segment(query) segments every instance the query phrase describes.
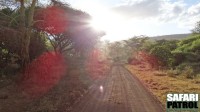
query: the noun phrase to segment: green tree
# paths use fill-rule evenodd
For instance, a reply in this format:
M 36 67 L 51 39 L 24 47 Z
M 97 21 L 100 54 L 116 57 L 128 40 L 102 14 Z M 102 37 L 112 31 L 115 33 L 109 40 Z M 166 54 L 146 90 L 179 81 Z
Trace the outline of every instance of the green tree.
M 172 53 L 179 58 L 181 57 L 182 60 L 192 62 L 199 62 L 200 60 L 200 56 L 199 58 L 200 52 L 200 35 L 193 35 L 189 37 L 180 41 L 178 44 L 178 46 L 175 50 L 174 49 Z M 182 63 L 184 61 L 180 61 L 178 64 Z
M 150 50 L 150 54 L 154 55 L 154 56 L 158 57 L 159 61 L 160 61 L 160 65 L 163 66 L 169 66 L 171 64 L 171 60 L 169 59 L 172 59 L 172 55 L 170 49 L 165 46 L 160 45 L 162 46 L 157 46 L 153 48 Z

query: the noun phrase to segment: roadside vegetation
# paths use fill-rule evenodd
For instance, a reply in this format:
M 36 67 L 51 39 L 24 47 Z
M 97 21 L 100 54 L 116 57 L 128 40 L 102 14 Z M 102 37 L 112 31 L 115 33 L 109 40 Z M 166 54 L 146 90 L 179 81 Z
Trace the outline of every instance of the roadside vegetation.
M 134 65 L 126 65 L 126 68 L 138 78 L 155 96 L 163 105 L 166 105 L 166 97 L 167 93 L 200 93 L 200 85 L 199 87 L 200 82 L 200 78 L 198 77 L 197 77 L 194 79 L 189 79 L 184 77 L 178 76 L 179 77 L 170 76 L 170 73 L 168 73 L 168 70 L 153 70 L 148 67 L 148 64 L 142 63 L 144 64 Z
M 165 105 L 166 93 L 172 92 L 183 93 L 200 93 L 200 29 L 200 23 L 198 22 L 191 35 L 183 39 L 161 39 L 152 39 L 146 36 L 139 36 L 131 38 L 128 40 L 120 41 L 111 43 L 107 41 L 101 43 L 100 39 L 106 32 L 94 30 L 89 24 L 91 17 L 88 13 L 75 9 L 68 4 L 63 3 L 57 0 L 50 0 L 44 4 L 41 0 L 1 0 L 0 3 L 0 90 L 0 111 L 5 112 L 13 112 L 13 107 L 16 112 L 27 111 L 53 111 L 70 110 L 70 108 L 87 90 L 92 83 L 96 80 L 102 78 L 108 74 L 112 62 L 119 64 L 127 63 L 126 67 L 142 81 L 158 98 Z M 12 108 L 9 107 L 12 103 Z
M 101 52 L 101 48 L 96 44 L 100 42 L 100 38 L 106 33 L 102 31 L 97 31 L 88 24 L 92 17 L 88 13 L 75 9 L 68 4 L 55 0 L 50 0 L 44 3 L 42 0 L 1 0 L 0 3 L 0 90 L 0 111 L 5 112 L 13 112 L 13 107 L 16 111 L 58 111 L 70 109 L 70 106 L 74 104 L 87 90 L 93 81 L 106 75 L 109 70 L 109 63 L 105 57 Z M 10 108 L 10 104 L 12 104 L 12 108 Z
M 164 106 L 166 102 L 166 93 L 200 93 L 200 62 L 200 42 L 199 21 L 193 30 L 191 34 L 187 37 L 180 39 L 181 38 L 163 39 L 157 39 L 159 38 L 154 39 L 146 36 L 140 36 L 131 38 L 127 40 L 110 43 L 107 47 L 109 50 L 109 57 L 115 61 L 122 63 L 127 63 L 125 67 L 129 70 L 141 80 L 157 98 L 161 101 Z

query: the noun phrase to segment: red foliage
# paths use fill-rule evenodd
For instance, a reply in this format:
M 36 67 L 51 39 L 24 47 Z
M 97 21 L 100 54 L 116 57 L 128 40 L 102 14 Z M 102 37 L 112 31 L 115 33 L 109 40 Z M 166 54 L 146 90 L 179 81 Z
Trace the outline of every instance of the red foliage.
M 86 66 L 87 71 L 92 79 L 96 79 L 101 78 L 104 76 L 106 71 L 107 71 L 106 64 L 107 64 L 106 61 L 100 61 L 100 56 L 101 54 L 99 50 L 95 50 L 93 51 L 89 54 L 89 58 L 87 59 Z
M 37 97 L 42 95 L 49 91 L 50 89 L 56 85 L 62 76 L 65 72 L 66 66 L 64 62 L 64 59 L 61 54 L 55 53 L 45 53 L 39 57 L 35 60 L 28 66 L 27 66 L 23 75 L 23 78 L 20 84 L 20 87 L 31 97 Z
M 39 9 L 36 13 L 34 19 L 37 22 L 33 25 L 37 28 L 43 31 L 45 31 L 52 34 L 56 34 L 61 33 L 67 30 L 68 22 L 68 18 L 67 20 L 66 14 L 64 10 L 58 7 L 54 6 L 50 7 L 45 8 L 47 9 Z
M 138 60 L 139 59 L 134 58 L 129 58 L 128 61 L 128 63 L 132 65 L 137 65 L 142 63 Z
M 157 69 L 159 66 L 159 59 L 155 56 L 148 53 L 144 51 L 141 51 L 137 53 L 137 57 L 142 61 L 146 62 L 150 64 L 151 68 L 153 68 Z

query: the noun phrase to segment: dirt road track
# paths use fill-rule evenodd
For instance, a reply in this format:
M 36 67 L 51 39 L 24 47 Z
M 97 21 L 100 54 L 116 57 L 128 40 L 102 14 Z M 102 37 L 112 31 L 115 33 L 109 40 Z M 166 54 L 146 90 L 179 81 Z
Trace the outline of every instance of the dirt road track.
M 110 73 L 105 79 L 97 81 L 90 89 L 88 93 L 81 99 L 82 100 L 73 106 L 72 112 L 162 112 L 164 111 L 161 105 L 147 90 L 141 83 L 137 78 L 133 77 L 131 73 L 129 73 L 124 67 L 117 65 L 119 66 L 113 66 Z

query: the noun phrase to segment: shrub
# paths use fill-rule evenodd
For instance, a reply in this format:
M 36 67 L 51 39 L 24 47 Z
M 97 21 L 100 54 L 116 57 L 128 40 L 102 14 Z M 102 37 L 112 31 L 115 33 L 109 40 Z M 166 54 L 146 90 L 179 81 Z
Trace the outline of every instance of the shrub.
M 130 57 L 127 59 L 129 65 L 130 63 L 131 65 L 131 63 L 133 59 L 134 58 Z
M 128 64 L 136 65 L 142 63 L 140 61 L 133 57 L 132 58 L 128 58 Z
M 167 71 L 167 74 L 171 77 L 175 77 L 180 74 L 181 74 L 181 71 L 177 69 L 173 70 L 174 69 L 171 69 Z
M 193 68 L 190 66 L 186 66 L 184 69 L 183 73 L 185 76 L 185 77 L 189 79 L 193 79 L 195 77 Z
M 148 54 L 150 53 L 143 51 L 141 51 L 137 53 L 137 57 L 141 57 L 140 58 L 139 60 L 145 62 L 146 62 L 150 65 L 152 69 L 158 69 L 160 65 L 160 63 L 159 59 L 155 56 L 151 54 Z
M 172 62 L 172 60 L 168 60 L 172 58 L 172 55 L 170 49 L 164 46 L 157 46 L 155 47 L 150 50 L 150 54 L 151 54 L 157 57 L 159 60 L 163 65 L 164 66 L 170 66 Z
M 184 70 L 187 65 L 188 67 L 188 64 L 187 63 L 183 63 L 181 64 L 175 68 L 181 71 L 183 71 Z

